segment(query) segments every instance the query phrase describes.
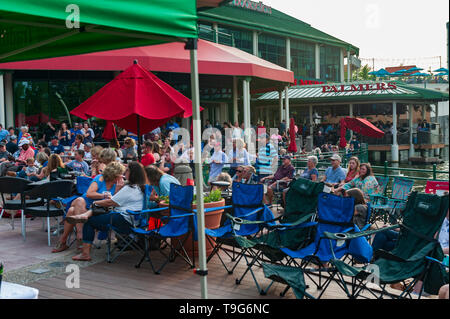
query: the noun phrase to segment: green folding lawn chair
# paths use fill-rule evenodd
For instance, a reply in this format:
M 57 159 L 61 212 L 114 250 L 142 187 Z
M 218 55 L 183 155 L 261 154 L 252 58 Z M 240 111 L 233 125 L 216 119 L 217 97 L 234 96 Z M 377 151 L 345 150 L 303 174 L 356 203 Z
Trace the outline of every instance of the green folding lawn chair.
M 353 297 L 359 297 L 364 290 L 377 298 L 389 297 L 394 298 L 413 298 L 411 293 L 418 282 L 423 282 L 419 295 L 419 299 L 424 292 L 431 294 L 437 294 L 440 287 L 449 281 L 444 275 L 441 268 L 429 259 L 433 258 L 442 261 L 444 256 L 440 244 L 434 237 L 441 227 L 449 207 L 449 195 L 443 196 L 414 192 L 409 197 L 403 215 L 403 220 L 400 224 L 380 229 L 367 231 L 356 234 L 347 234 L 344 239 L 337 234 L 325 233 L 325 238 L 347 240 L 365 236 L 372 235 L 378 232 L 400 228 L 399 235 L 395 248 L 390 252 L 379 250 L 374 253 L 375 261 L 367 266 L 359 268 L 344 265 L 338 259 L 330 262 L 340 269 L 340 274 L 358 279 L 358 287 L 351 288 L 355 291 Z M 386 290 L 386 285 L 401 282 L 405 288 L 400 294 L 396 294 L 391 291 Z M 368 284 L 366 280 L 373 271 L 379 272 L 376 277 L 378 289 Z
M 391 194 L 390 198 L 381 193 L 372 195 L 370 197 L 372 212 L 372 220 L 369 222 L 374 223 L 379 219 L 385 223 L 397 224 L 400 221 L 402 217 L 400 212 L 405 208 L 408 196 L 412 190 L 414 184 L 414 180 L 402 177 L 395 177 L 393 181 Z

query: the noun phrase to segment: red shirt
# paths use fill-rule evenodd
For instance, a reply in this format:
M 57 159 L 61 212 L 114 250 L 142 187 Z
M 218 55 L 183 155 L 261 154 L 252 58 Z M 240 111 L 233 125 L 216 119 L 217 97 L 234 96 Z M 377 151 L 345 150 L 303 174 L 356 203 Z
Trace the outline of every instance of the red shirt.
M 141 162 L 143 166 L 147 166 L 153 164 L 155 161 L 154 157 L 152 153 L 148 153 L 146 154 L 142 157 Z

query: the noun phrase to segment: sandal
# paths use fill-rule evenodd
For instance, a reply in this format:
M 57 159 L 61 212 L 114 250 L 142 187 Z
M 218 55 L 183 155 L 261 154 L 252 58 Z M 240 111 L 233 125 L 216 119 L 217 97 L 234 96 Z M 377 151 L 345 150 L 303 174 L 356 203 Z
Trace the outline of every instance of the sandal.
M 50 252 L 54 253 L 58 253 L 68 249 L 70 247 L 65 244 L 67 243 L 58 242 L 58 243 L 55 248 Z
M 88 218 L 80 218 L 77 216 L 67 216 L 65 219 L 68 223 L 73 225 L 79 223 L 83 223 L 83 224 L 87 222 L 88 220 Z
M 88 257 L 82 254 L 78 254 L 78 255 L 72 257 L 72 260 L 77 261 L 91 261 L 91 257 L 88 256 Z

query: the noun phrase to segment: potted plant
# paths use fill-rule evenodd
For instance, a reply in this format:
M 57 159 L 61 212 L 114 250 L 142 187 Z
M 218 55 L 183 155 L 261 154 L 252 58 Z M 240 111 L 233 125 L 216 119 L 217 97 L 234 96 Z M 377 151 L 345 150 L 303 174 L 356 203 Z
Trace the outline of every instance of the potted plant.
M 221 190 L 214 190 L 204 197 L 204 209 L 210 208 L 223 207 L 225 204 L 225 199 L 221 195 Z M 220 227 L 220 223 L 222 218 L 223 209 L 205 213 L 205 227 L 211 229 L 215 229 Z M 188 253 L 192 253 L 192 236 L 189 236 L 184 245 L 185 248 Z M 168 195 L 164 197 L 160 197 L 161 201 L 159 203 L 159 207 L 165 207 L 169 206 L 169 200 Z M 214 247 L 207 239 L 206 241 L 206 253 L 209 254 L 211 253 Z M 194 194 L 192 205 L 192 209 L 197 209 L 196 197 Z M 195 255 L 198 256 L 198 247 L 199 246 L 195 245 Z M 176 245 L 176 242 L 173 243 Z

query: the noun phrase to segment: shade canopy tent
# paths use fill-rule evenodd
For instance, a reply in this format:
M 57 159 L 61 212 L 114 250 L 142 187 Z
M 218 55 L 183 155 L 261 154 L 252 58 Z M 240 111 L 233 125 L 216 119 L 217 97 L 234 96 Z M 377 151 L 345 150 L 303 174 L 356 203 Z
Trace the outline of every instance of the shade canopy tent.
M 190 73 L 190 60 L 189 53 L 184 48 L 184 44 L 175 42 L 164 44 L 98 52 L 72 56 L 51 58 L 32 61 L 25 61 L 0 64 L 0 69 L 22 70 L 43 70 L 114 71 L 125 70 L 136 58 L 142 67 L 153 72 L 163 72 Z M 256 86 L 260 87 L 272 87 L 278 85 L 287 85 L 281 83 L 293 83 L 294 79 L 293 72 L 248 53 L 235 48 L 203 40 L 198 40 L 198 62 L 199 74 L 237 76 L 248 76 L 260 79 Z
M 69 3 L 57 0 L 16 0 L 14 1 L 2 1 L 0 8 L 0 29 L 2 33 L 0 40 L 0 62 L 37 59 L 58 56 L 64 56 L 84 53 L 162 43 L 197 37 L 197 24 L 196 1 L 160 0 L 149 1 L 143 0 L 116 1 L 104 0 L 95 1 L 87 0 L 77 0 Z
M 0 62 L 5 62 L 38 59 L 59 56 L 63 56 L 114 49 L 140 46 L 175 41 L 187 42 L 186 49 L 190 50 L 191 72 L 191 86 L 193 106 L 194 130 L 194 141 L 196 165 L 196 180 L 202 180 L 200 144 L 200 115 L 198 81 L 197 48 L 195 40 L 198 36 L 197 23 L 197 8 L 195 0 L 133 0 L 123 1 L 101 0 L 96 1 L 86 0 L 75 0 L 70 4 L 57 0 L 17 0 L 0 2 L 0 29 L 2 33 L 0 37 Z M 197 186 L 197 198 L 198 210 L 197 214 L 199 241 L 200 273 L 206 272 L 203 194 L 200 182 Z M 202 297 L 207 298 L 206 276 L 201 276 Z M 217 5 L 216 1 L 202 0 L 202 5 L 208 4 Z
M 49 116 L 48 115 L 41 112 L 41 113 L 36 114 L 27 116 L 26 115 L 22 113 L 18 113 L 16 116 L 16 126 L 18 126 L 26 123 L 27 124 L 33 126 L 39 125 L 41 123 L 46 123 L 50 122 L 55 125 L 60 123 L 58 120 L 49 118 Z

